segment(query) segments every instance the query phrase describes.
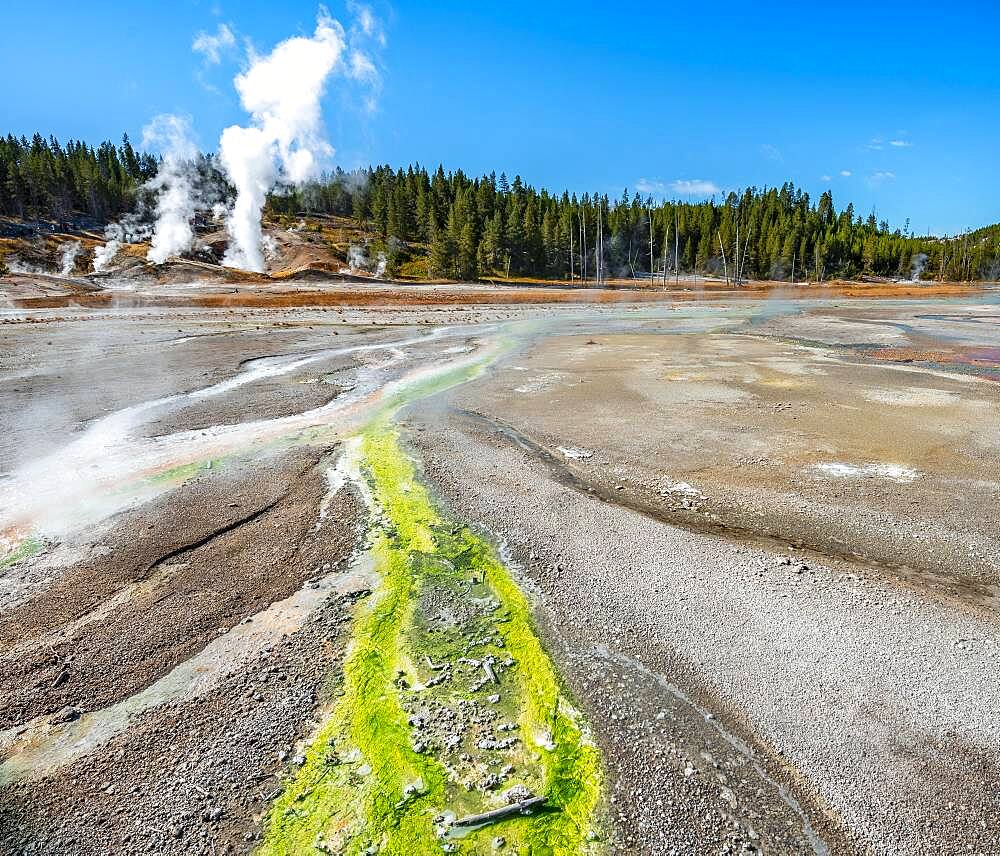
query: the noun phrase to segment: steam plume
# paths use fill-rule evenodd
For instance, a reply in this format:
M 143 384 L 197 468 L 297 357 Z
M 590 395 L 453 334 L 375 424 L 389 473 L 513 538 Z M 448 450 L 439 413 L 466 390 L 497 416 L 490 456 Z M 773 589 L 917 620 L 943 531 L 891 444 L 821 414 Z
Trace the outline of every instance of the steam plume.
M 150 226 L 142 222 L 140 213 L 127 215 L 119 222 L 109 224 L 105 229 L 106 244 L 95 249 L 93 260 L 93 270 L 98 273 L 104 272 L 113 260 L 123 245 L 127 243 L 134 243 L 145 240 L 149 237 L 151 230 Z
M 104 272 L 121 247 L 122 243 L 120 239 L 112 237 L 108 239 L 104 245 L 95 249 L 93 261 L 93 271 L 99 273 Z M 106 238 L 108 234 L 106 230 Z
M 266 195 L 279 179 L 291 183 L 300 183 L 315 174 L 319 160 L 333 155 L 333 149 L 322 139 L 320 103 L 328 77 L 338 66 L 350 74 L 350 68 L 344 66 L 345 36 L 342 26 L 321 9 L 314 36 L 291 38 L 277 45 L 269 56 L 254 58 L 249 68 L 234 80 L 243 106 L 253 118 L 250 127 L 230 126 L 223 131 L 220 142 L 220 159 L 238 194 L 226 220 L 231 244 L 223 261 L 227 265 L 255 271 L 263 271 L 261 215 Z
M 920 252 L 914 255 L 911 260 L 910 278 L 909 282 L 918 282 L 921 278 L 928 260 L 928 254 Z
M 154 263 L 161 264 L 170 256 L 178 255 L 189 250 L 194 240 L 192 224 L 198 201 L 195 185 L 196 178 L 194 162 L 199 152 L 191 139 L 190 121 L 174 115 L 162 115 L 155 118 L 143 131 L 143 148 L 159 148 L 164 156 L 156 176 L 146 185 L 151 189 L 158 191 L 154 232 L 147 258 Z
M 81 245 L 80 241 L 72 241 L 64 244 L 62 247 L 60 263 L 60 273 L 64 276 L 70 276 L 75 266 L 75 262 L 78 255 L 81 251 Z
M 221 164 L 236 190 L 236 199 L 228 209 L 216 203 L 219 193 L 199 172 L 199 155 L 191 139 L 189 120 L 169 115 L 158 116 L 144 131 L 144 147 L 159 148 L 164 156 L 157 175 L 143 187 L 156 192 L 155 227 L 144 222 L 147 212 L 140 198 L 140 210 L 105 228 L 106 244 L 95 251 L 93 265 L 95 272 L 105 271 L 123 245 L 152 237 L 147 259 L 157 264 L 191 249 L 194 242 L 193 219 L 197 210 L 210 207 L 224 211 L 230 242 L 223 264 L 262 273 L 267 254 L 263 239 L 261 216 L 267 193 L 278 183 L 299 184 L 316 175 L 320 163 L 334 154 L 332 147 L 323 139 L 320 105 L 329 76 L 336 71 L 377 91 L 379 75 L 375 65 L 357 44 L 364 39 L 374 39 L 381 45 L 386 41 L 368 7 L 351 4 L 358 19 L 349 33 L 321 7 L 313 37 L 294 37 L 278 44 L 268 56 L 260 57 L 251 52 L 249 67 L 233 81 L 252 122 L 248 127 L 233 125 L 222 132 L 219 153 Z M 225 46 L 231 46 L 232 31 L 219 29 Z

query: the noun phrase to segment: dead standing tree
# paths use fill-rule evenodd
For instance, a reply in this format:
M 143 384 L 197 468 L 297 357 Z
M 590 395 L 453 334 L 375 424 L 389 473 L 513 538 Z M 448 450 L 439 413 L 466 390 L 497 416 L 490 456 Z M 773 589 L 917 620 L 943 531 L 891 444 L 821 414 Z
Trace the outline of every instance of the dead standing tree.
M 733 258 L 734 262 L 734 267 L 733 282 L 734 286 L 738 288 L 740 284 L 739 279 L 738 265 L 740 241 L 739 236 L 740 232 L 738 215 L 737 215 Z
M 718 233 L 718 237 L 724 266 L 724 274 L 727 287 L 729 287 L 730 283 L 728 271 L 728 266 L 725 251 L 725 249 L 720 230 Z
M 665 290 L 667 287 L 667 250 L 669 235 L 669 226 L 667 226 L 664 237 L 662 252 L 662 285 Z
M 752 232 L 752 226 L 748 226 L 746 239 L 742 256 L 739 262 L 737 275 L 738 277 L 738 285 L 742 285 L 743 272 L 749 248 L 750 237 Z
M 603 206 L 599 202 L 598 211 L 598 221 L 596 245 L 596 258 L 595 262 L 598 288 L 603 284 L 604 274 L 604 267 L 603 226 Z
M 674 257 L 675 267 L 675 287 L 679 286 L 679 220 L 677 207 L 675 204 L 675 226 L 674 230 L 675 234 L 675 253 Z
M 655 263 L 653 237 L 653 224 L 652 219 L 651 210 L 647 205 L 647 222 L 649 233 L 649 261 L 650 281 L 651 287 L 655 281 L 655 274 L 654 269 Z

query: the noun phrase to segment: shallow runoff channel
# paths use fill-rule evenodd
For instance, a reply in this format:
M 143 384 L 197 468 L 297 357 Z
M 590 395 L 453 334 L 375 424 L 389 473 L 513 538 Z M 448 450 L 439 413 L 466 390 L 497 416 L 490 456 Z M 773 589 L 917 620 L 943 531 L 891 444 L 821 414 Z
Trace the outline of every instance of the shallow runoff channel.
M 368 503 L 371 517 L 366 568 L 374 572 L 375 593 L 357 607 L 340 692 L 268 817 L 262 852 L 296 854 L 303 852 L 414 854 L 449 852 L 486 855 L 507 842 L 519 851 L 564 854 L 597 853 L 606 849 L 598 819 L 603 775 L 599 752 L 534 631 L 530 605 L 489 543 L 441 512 L 417 477 L 417 467 L 402 447 L 393 416 L 406 404 L 475 378 L 515 344 L 514 336 L 492 336 L 462 348 L 450 348 L 387 382 L 304 414 L 199 432 L 184 432 L 153 443 L 128 436 L 136 417 L 166 403 L 158 400 L 117 413 L 112 434 L 96 432 L 69 452 L 69 459 L 101 445 L 116 464 L 112 501 L 97 508 L 102 516 L 143 500 L 150 478 L 175 473 L 182 482 L 201 455 L 225 468 L 226 456 L 279 443 L 347 440 L 340 471 L 349 474 Z M 53 730 L 39 721 L 0 735 L 7 758 L 0 767 L 0 781 L 31 778 L 64 766 L 128 729 L 131 719 L 152 707 L 200 694 L 272 635 L 258 640 L 241 625 L 134 697 Z M 311 592 L 278 604 L 286 633 L 301 625 L 320 599 Z M 401 348 L 428 337 L 385 344 L 401 362 Z M 344 588 L 321 580 L 320 593 Z M 240 386 L 239 376 L 211 389 Z M 272 624 L 263 612 L 250 626 Z
M 371 512 L 368 556 L 380 582 L 374 596 L 357 608 L 341 691 L 327 719 L 301 756 L 301 765 L 271 809 L 261 853 L 294 854 L 310 851 L 351 854 L 488 854 L 509 843 L 517 851 L 572 855 L 605 850 L 597 820 L 602 784 L 601 756 L 534 631 L 531 607 L 489 543 L 440 511 L 417 476 L 417 467 L 404 450 L 392 417 L 404 405 L 473 378 L 514 344 L 510 338 L 497 342 L 488 357 L 427 375 L 418 382 L 390 391 L 369 423 L 349 440 L 340 469 L 356 483 Z

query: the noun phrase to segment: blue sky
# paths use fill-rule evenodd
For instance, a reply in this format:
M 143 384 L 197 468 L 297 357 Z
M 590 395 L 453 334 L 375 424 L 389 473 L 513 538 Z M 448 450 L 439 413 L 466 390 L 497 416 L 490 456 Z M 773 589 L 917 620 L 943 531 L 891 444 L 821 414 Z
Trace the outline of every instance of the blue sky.
M 479 173 L 495 169 L 551 189 L 608 192 L 642 188 L 671 196 L 792 180 L 814 194 L 831 188 L 838 208 L 853 200 L 858 213 L 875 212 L 897 226 L 909 216 L 914 231 L 948 233 L 1000 220 L 1000 49 L 1000 4 L 987 2 L 745 3 L 483 2 L 372 2 L 387 39 L 379 57 L 381 84 L 374 113 L 363 109 L 364 94 L 342 81 L 333 81 L 325 101 L 326 128 L 340 165 L 420 162 Z M 128 132 L 136 140 L 151 117 L 167 111 L 191 116 L 203 149 L 214 150 L 222 127 L 245 119 L 232 86 L 247 38 L 262 53 L 287 36 L 312 33 L 318 8 L 315 2 L 188 0 L 124 4 L 101 1 L 46 4 L 5 2 L 3 130 L 99 140 Z M 191 50 L 198 32 L 216 34 L 221 23 L 232 29 L 237 45 L 222 50 L 217 66 Z M 340 3 L 329 3 L 331 15 L 347 22 L 351 13 Z

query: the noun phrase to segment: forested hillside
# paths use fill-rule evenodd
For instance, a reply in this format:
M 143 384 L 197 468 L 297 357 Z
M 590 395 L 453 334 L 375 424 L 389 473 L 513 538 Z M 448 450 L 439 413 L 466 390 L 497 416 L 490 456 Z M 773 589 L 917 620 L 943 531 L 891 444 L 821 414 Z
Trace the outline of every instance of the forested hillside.
M 916 236 L 856 213 L 851 204 L 838 212 L 828 191 L 815 200 L 789 183 L 779 188 L 752 189 L 699 203 L 659 202 L 626 191 L 616 200 L 600 194 L 553 194 L 505 177 L 470 178 L 460 171 L 446 174 L 440 166 L 433 174 L 418 166 L 397 170 L 386 166 L 358 173 L 340 173 L 271 201 L 272 209 L 283 212 L 311 211 L 348 215 L 368 224 L 385 243 L 391 263 L 414 241 L 427 247 L 431 273 L 461 279 L 505 274 L 548 278 L 595 277 L 602 271 L 605 278 L 679 271 L 735 276 L 737 231 L 739 235 L 739 266 L 742 278 L 786 280 L 792 278 L 816 280 L 864 276 L 996 280 L 1000 266 L 1000 226 L 989 227 L 951 240 Z
M 406 262 L 424 261 L 423 269 L 435 276 L 463 279 L 509 276 L 588 280 L 684 273 L 708 273 L 744 279 L 781 279 L 820 280 L 865 276 L 938 278 L 952 280 L 997 279 L 1000 272 L 1000 224 L 953 238 L 919 237 L 846 207 L 838 211 L 829 191 L 815 198 L 788 183 L 779 188 L 755 188 L 702 202 L 658 202 L 626 191 L 616 200 L 600 194 L 552 194 L 503 175 L 471 178 L 462 172 L 428 171 L 418 165 L 395 170 L 387 166 L 351 172 L 337 171 L 317 182 L 271 194 L 267 207 L 270 215 L 335 214 L 353 218 L 386 254 L 390 275 Z M 156 173 L 157 159 L 134 149 L 126 136 L 119 147 L 107 141 L 96 147 L 70 140 L 66 146 L 37 134 L 30 140 L 9 136 L 0 140 L 0 213 L 9 217 L 65 221 L 81 215 L 103 224 L 135 209 L 141 185 Z M 197 165 L 203 176 L 214 168 L 211 155 Z
M 99 221 L 114 219 L 133 209 L 138 187 L 157 173 L 157 159 L 147 154 L 136 153 L 126 134 L 119 148 L 107 141 L 94 148 L 84 143 L 70 140 L 64 147 L 53 137 L 46 140 L 36 133 L 31 140 L 9 136 L 0 139 L 0 214 L 21 218 L 40 218 L 63 221 L 82 214 Z

